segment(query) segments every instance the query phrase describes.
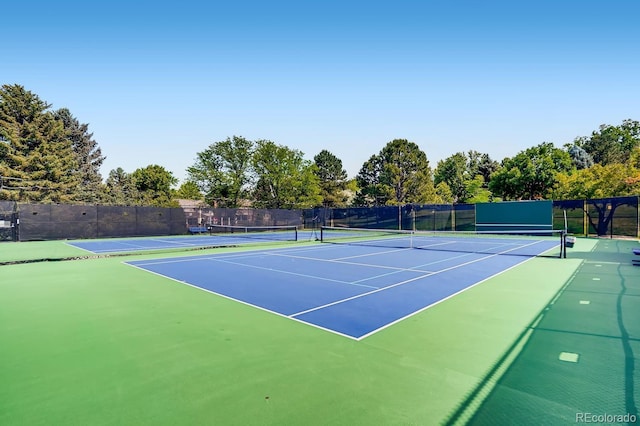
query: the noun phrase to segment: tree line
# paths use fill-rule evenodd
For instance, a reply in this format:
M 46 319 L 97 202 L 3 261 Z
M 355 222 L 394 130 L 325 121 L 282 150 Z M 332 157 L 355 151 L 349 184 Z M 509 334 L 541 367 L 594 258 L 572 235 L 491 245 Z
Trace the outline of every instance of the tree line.
M 265 139 L 252 141 L 240 136 L 233 136 L 211 144 L 196 155 L 195 162 L 186 170 L 188 179 L 177 188 L 178 180 L 164 167 L 152 164 L 129 173 L 120 168 L 110 171 L 104 182 L 99 170 L 105 158 L 87 124 L 82 123 L 66 108 L 55 110 L 35 94 L 18 85 L 3 85 L 0 90 L 0 199 L 27 202 L 86 203 L 133 205 L 177 206 L 177 198 L 198 199 L 219 207 L 294 208 L 393 205 L 412 203 L 425 204 L 472 203 L 498 200 L 563 199 L 597 198 L 640 194 L 640 122 L 628 119 L 617 125 L 603 125 L 588 136 L 578 137 L 560 148 L 549 142 L 543 142 L 497 162 L 486 153 L 471 150 L 453 154 L 432 168 L 424 151 L 415 143 L 405 139 L 394 139 L 364 163 L 355 178 L 349 179 L 340 159 L 328 150 L 322 150 L 311 160 L 306 160 L 303 152 Z

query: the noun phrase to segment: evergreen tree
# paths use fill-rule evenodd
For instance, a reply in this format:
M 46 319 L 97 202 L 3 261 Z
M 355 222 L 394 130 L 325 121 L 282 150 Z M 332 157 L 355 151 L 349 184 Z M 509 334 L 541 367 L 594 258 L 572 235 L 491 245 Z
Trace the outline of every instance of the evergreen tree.
M 569 154 L 573 163 L 577 170 L 587 169 L 595 164 L 591 156 L 584 149 L 579 146 L 574 144 L 569 147 L 567 151 Z
M 318 176 L 321 190 L 322 201 L 322 205 L 328 207 L 337 207 L 345 205 L 347 199 L 346 186 L 347 173 L 343 168 L 341 160 L 333 154 L 327 150 L 323 150 L 313 158 L 316 166 L 315 173 Z
M 63 123 L 55 118 L 54 114 L 49 111 L 50 105 L 41 100 L 38 96 L 18 85 L 3 85 L 0 91 L 0 139 L 3 145 L 0 161 L 0 176 L 8 177 L 19 183 L 15 191 L 2 191 L 0 197 L 23 201 L 56 202 L 67 202 L 71 200 L 80 183 L 79 175 L 73 172 L 78 169 L 77 158 L 73 151 L 72 143 L 68 138 Z
M 123 205 L 139 205 L 141 197 L 137 188 L 136 187 L 130 174 L 126 173 L 121 167 L 110 171 L 105 183 L 102 202 L 106 204 Z
M 73 173 L 77 174 L 80 181 L 80 185 L 77 198 L 83 201 L 93 201 L 97 197 L 102 179 L 100 172 L 100 168 L 105 158 L 102 154 L 97 142 L 93 138 L 93 134 L 88 131 L 88 124 L 81 124 L 71 113 L 68 109 L 64 108 L 58 110 L 54 113 L 54 117 L 63 123 L 66 134 L 71 143 L 78 167 Z

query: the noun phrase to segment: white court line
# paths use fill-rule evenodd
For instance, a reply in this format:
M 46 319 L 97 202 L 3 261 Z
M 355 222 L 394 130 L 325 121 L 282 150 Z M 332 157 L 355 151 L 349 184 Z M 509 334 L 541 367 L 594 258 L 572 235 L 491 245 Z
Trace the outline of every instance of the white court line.
M 289 315 L 293 317 L 308 313 L 346 302 L 370 295 L 376 293 L 387 290 L 424 278 L 435 275 L 452 270 L 487 259 L 524 247 L 539 243 L 541 241 L 537 241 L 530 244 L 511 249 L 467 262 L 463 263 L 431 273 L 426 274 L 403 281 L 386 287 L 381 288 L 365 293 L 340 300 L 296 313 Z
M 374 268 L 387 269 L 395 271 L 404 271 L 408 270 L 407 268 L 379 265 L 358 263 L 354 262 L 346 262 L 341 260 L 333 259 L 326 259 L 318 258 L 303 256 L 294 256 L 285 254 L 271 253 L 266 253 L 267 255 L 272 256 L 289 258 L 293 259 L 310 260 L 320 262 L 324 262 L 342 264 L 356 266 L 360 266 L 370 268 Z M 426 271 L 414 270 L 417 272 L 429 272 L 431 271 Z
M 422 312 L 458 295 L 459 294 L 468 290 L 512 269 L 534 258 L 535 257 L 530 257 L 506 269 L 500 271 L 473 284 L 461 289 L 460 290 L 434 302 L 424 307 L 395 320 L 365 334 L 354 340 L 360 341 L 368 337 L 394 325 Z
M 63 243 L 66 244 L 75 248 L 78 249 L 85 251 L 92 254 L 97 254 L 97 252 L 92 251 L 88 249 L 78 246 L 75 245 L 76 242 L 67 242 L 69 241 Z
M 462 255 L 450 257 L 436 261 L 431 262 L 406 269 L 404 269 L 408 271 L 425 272 L 435 273 L 439 271 L 423 271 L 419 269 L 414 268 L 420 268 L 450 261 L 452 260 L 470 256 L 476 253 L 467 253 Z M 370 280 L 392 275 L 402 271 L 395 271 L 393 272 L 376 276 L 356 281 L 353 281 L 357 283 Z
M 302 277 L 325 281 L 333 282 L 337 283 L 370 288 L 379 289 L 379 287 L 372 286 L 345 281 L 305 274 L 271 268 L 245 264 L 241 263 L 224 260 L 216 259 L 211 259 L 211 260 L 223 263 L 231 264 L 256 269 L 264 270 Z
M 204 243 L 193 244 L 185 242 L 167 239 L 151 239 L 152 241 L 162 243 L 166 243 L 175 245 L 191 247 L 201 245 Z
M 208 256 L 201 256 L 179 259 L 175 259 L 138 263 L 137 265 L 142 266 L 175 263 L 209 260 L 218 261 L 222 259 L 245 258 L 255 257 L 257 255 L 279 256 L 284 257 L 298 258 L 322 262 L 330 262 L 341 263 L 349 265 L 388 269 L 393 271 L 389 273 L 381 274 L 350 282 L 334 280 L 332 281 L 353 285 L 357 285 L 378 289 L 381 287 L 362 285 L 360 283 L 407 271 L 414 272 L 431 274 L 438 271 L 426 271 L 416 268 L 447 262 L 455 259 L 469 256 L 477 253 L 469 253 L 424 264 L 409 268 L 403 268 L 366 264 L 347 262 L 342 262 L 342 259 L 356 258 L 374 256 L 382 254 L 412 250 L 409 248 L 392 250 L 334 259 L 325 259 L 301 256 L 290 256 L 285 253 L 290 253 L 314 251 L 324 248 L 317 246 L 300 247 L 272 250 L 259 249 L 237 253 L 233 253 Z M 228 262 L 233 264 L 257 268 L 261 267 L 257 267 L 235 262 Z M 323 279 L 322 277 L 307 275 L 300 275 L 302 276 Z M 264 269 L 286 273 L 288 272 L 267 268 Z M 336 247 L 334 245 L 325 246 L 327 249 Z M 506 252 L 525 246 L 519 245 L 518 247 L 503 252 Z M 527 245 L 531 245 L 541 241 L 537 241 Z
M 338 258 L 332 259 L 338 261 L 350 259 L 360 258 L 364 257 L 375 256 L 383 254 L 400 252 L 404 251 L 411 250 L 411 248 L 398 248 L 396 249 L 384 251 L 380 251 L 375 253 L 369 253 Z M 376 246 L 359 245 L 356 247 L 374 247 Z
M 134 264 L 123 262 L 128 265 L 142 270 L 148 273 L 154 274 L 208 293 L 220 296 L 228 300 L 232 300 L 241 304 L 259 309 L 265 312 L 271 313 L 297 322 L 309 326 L 354 340 L 359 341 L 367 337 L 419 313 L 491 278 L 507 271 L 533 258 L 532 257 L 521 262 L 482 280 L 457 292 L 420 309 L 370 332 L 360 337 L 356 337 L 293 317 L 302 313 L 288 315 L 249 303 L 243 300 L 234 298 L 181 280 L 146 269 Z M 480 261 L 502 254 L 502 252 L 472 261 L 430 274 L 424 275 L 427 276 L 453 269 L 468 264 Z M 281 249 L 277 249 L 286 252 L 295 252 L 311 250 L 318 250 L 323 248 L 316 246 Z M 233 254 L 234 257 L 249 255 L 258 255 L 266 253 L 265 249 L 248 250 L 241 253 Z M 176 262 L 182 261 L 205 260 L 220 260 L 207 256 L 200 256 L 199 258 L 183 259 L 177 259 Z M 146 265 L 151 265 L 161 263 L 174 263 L 165 261 L 156 263 L 146 263 Z M 504 251 L 504 253 L 514 250 L 516 248 Z M 459 257 L 463 257 L 472 253 L 469 253 Z M 379 290 L 384 290 L 391 287 L 387 287 Z M 539 243 L 537 241 L 529 245 Z M 395 286 L 402 284 L 398 282 Z M 377 291 L 367 293 L 370 294 Z
M 456 259 L 480 253 L 470 252 L 462 255 L 450 257 L 441 260 L 419 265 L 409 268 L 396 268 L 399 270 L 392 272 L 378 275 L 355 281 L 352 282 L 359 283 L 387 276 L 406 271 L 422 272 L 429 273 L 438 271 L 425 271 L 417 268 L 419 268 L 446 262 Z M 414 248 L 410 248 L 406 249 L 402 249 L 362 255 L 335 259 L 332 261 L 344 259 L 365 257 L 408 250 L 412 250 Z M 500 244 L 500 245 L 488 248 L 491 250 L 503 248 L 504 244 Z M 428 247 L 448 244 L 452 244 L 455 242 L 451 242 L 429 245 Z M 362 264 L 356 263 L 356 265 L 361 265 L 365 266 L 378 267 L 378 265 Z M 514 250 L 523 246 L 520 243 L 519 246 L 507 251 Z M 531 245 L 543 241 L 536 241 L 527 245 Z M 420 246 L 421 248 L 426 246 Z
M 440 242 L 436 244 L 437 243 L 432 243 L 423 245 L 419 245 L 415 247 L 417 248 L 434 247 L 446 245 L 457 244 L 458 242 L 459 241 L 451 240 L 453 241 Z
M 270 313 L 286 319 L 295 321 L 306 326 L 312 326 L 312 327 L 348 338 L 352 340 L 358 340 L 357 338 L 341 332 L 320 326 L 315 324 L 300 320 L 296 318 L 292 318 L 282 313 L 265 308 L 261 306 L 250 303 L 243 300 L 239 299 L 201 287 L 197 285 L 194 285 L 184 281 L 143 268 L 136 265 L 128 264 L 127 265 L 141 270 L 146 273 L 150 273 L 176 282 L 193 288 L 202 291 L 219 296 L 225 299 L 233 301 L 249 307 L 256 308 L 264 312 Z
M 366 263 L 345 262 L 341 260 L 346 258 L 330 259 L 323 259 L 299 256 L 292 256 L 284 254 L 279 254 L 267 253 L 270 255 L 285 257 L 296 259 L 296 258 L 315 261 L 360 266 L 368 267 L 372 268 L 391 269 L 391 272 L 380 274 L 350 282 L 354 284 L 372 280 L 404 272 L 432 273 L 437 271 L 423 270 L 419 268 L 446 262 L 460 258 L 466 257 L 476 254 L 474 253 L 467 253 L 462 255 L 450 257 L 443 259 L 426 263 L 408 268 L 404 268 L 388 266 L 374 265 Z M 377 254 L 384 254 L 389 253 L 392 251 L 386 251 Z M 360 256 L 353 256 L 347 258 L 362 257 Z M 407 250 L 412 250 L 410 249 L 402 249 L 402 251 Z M 368 254 L 364 256 L 369 256 L 372 254 Z M 396 252 L 401 250 L 396 250 Z
M 319 246 L 307 246 L 305 247 L 271 249 L 259 248 L 249 250 L 243 249 L 243 251 L 228 253 L 221 253 L 201 255 L 190 255 L 183 257 L 178 257 L 163 259 L 149 259 L 149 261 L 144 263 L 135 263 L 140 266 L 187 262 L 222 259 L 245 258 L 249 258 L 257 256 L 270 254 L 275 251 L 286 253 L 286 252 L 315 251 L 332 248 L 331 247 Z
M 167 248 L 165 247 L 147 247 L 121 241 L 114 241 L 114 243 L 120 244 L 126 246 L 131 246 L 131 248 L 103 249 L 98 250 L 93 252 L 96 253 L 115 252 L 132 251 L 143 250 Z

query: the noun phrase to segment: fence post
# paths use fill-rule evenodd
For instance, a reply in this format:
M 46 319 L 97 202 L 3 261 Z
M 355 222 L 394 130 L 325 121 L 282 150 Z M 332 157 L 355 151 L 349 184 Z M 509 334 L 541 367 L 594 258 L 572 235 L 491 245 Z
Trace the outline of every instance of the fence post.
M 451 207 L 451 217 L 452 229 L 450 230 L 455 231 L 456 229 L 456 219 L 455 208 L 455 204 L 452 204 Z
M 412 227 L 413 231 L 416 231 L 416 209 L 417 211 L 415 204 L 412 208 Z
M 587 210 L 587 201 L 585 198 L 583 201 L 583 230 L 585 237 L 588 237 L 588 230 L 589 226 Z

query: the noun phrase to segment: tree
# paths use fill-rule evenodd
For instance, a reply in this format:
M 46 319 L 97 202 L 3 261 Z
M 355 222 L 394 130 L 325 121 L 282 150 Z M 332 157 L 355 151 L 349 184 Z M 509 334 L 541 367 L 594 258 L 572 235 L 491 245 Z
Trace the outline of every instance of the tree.
M 364 205 L 394 205 L 410 203 L 425 203 L 434 201 L 437 197 L 431 175 L 431 171 L 426 155 L 415 143 L 402 139 L 395 139 L 387 144 L 378 154 L 371 157 L 362 167 L 357 177 L 360 190 L 357 196 L 357 203 Z
M 628 160 L 631 152 L 635 147 L 640 146 L 640 122 L 628 119 L 618 126 L 606 125 L 604 124 L 600 126 L 599 131 L 594 131 L 590 137 L 580 137 L 575 139 L 574 144 L 579 146 L 592 156 L 594 162 L 604 165 L 615 163 L 623 163 Z
M 172 172 L 168 171 L 163 167 L 158 165 L 150 165 L 143 168 L 136 169 L 131 175 L 132 182 L 142 197 L 143 204 L 168 207 L 177 205 L 177 203 L 171 201 L 172 197 L 171 186 L 177 184 L 178 180 L 173 176 Z
M 624 164 L 616 163 L 606 165 L 596 164 L 589 168 L 575 171 L 572 173 L 558 173 L 557 180 L 551 192 L 551 196 L 556 199 L 585 199 L 614 197 L 632 195 L 637 195 L 640 191 L 640 170 L 630 161 Z
M 15 182 L 19 182 L 14 191 L 2 191 L 0 197 L 24 201 L 44 201 L 65 202 L 71 200 L 80 183 L 79 175 L 75 172 L 78 168 L 77 159 L 73 151 L 71 142 L 67 137 L 63 124 L 49 111 L 50 105 L 43 101 L 36 95 L 18 85 L 3 85 L 0 91 L 0 138 L 2 145 L 0 163 L 0 176 L 11 178 Z
M 229 207 L 237 207 L 242 199 L 248 195 L 248 186 L 251 181 L 251 160 L 254 149 L 254 143 L 242 137 L 235 136 L 210 145 L 205 151 L 198 153 L 196 163 L 187 169 L 189 180 L 195 183 L 202 192 L 204 192 L 206 201 L 211 204 Z
M 110 171 L 105 183 L 103 193 L 103 203 L 107 204 L 124 205 L 138 205 L 142 197 L 139 192 L 134 183 L 131 175 L 127 173 L 121 168 L 118 168 Z
M 477 203 L 488 202 L 492 199 L 492 193 L 487 188 L 482 175 L 476 175 L 474 179 L 472 179 L 465 181 L 465 192 L 470 195 L 464 201 L 464 202 L 473 204 Z
M 341 160 L 333 154 L 327 150 L 323 150 L 314 157 L 315 169 L 315 174 L 318 176 L 322 199 L 322 205 L 328 207 L 344 206 L 348 197 L 346 193 L 347 177 L 347 173 L 343 168 Z
M 77 196 L 81 201 L 94 201 L 98 194 L 102 178 L 100 174 L 100 168 L 105 158 L 102 154 L 97 142 L 93 138 L 93 134 L 88 132 L 88 124 L 82 124 L 72 115 L 68 109 L 64 108 L 54 111 L 54 118 L 62 122 L 65 130 L 67 139 L 71 142 L 72 149 L 75 154 L 78 168 L 71 172 L 77 174 L 80 181 L 79 190 Z
M 583 148 L 575 144 L 567 146 L 567 151 L 569 154 L 573 164 L 576 169 L 580 170 L 585 169 L 591 167 L 594 163 L 593 159 L 590 154 L 586 152 Z
M 360 206 L 385 205 L 389 197 L 388 192 L 381 180 L 384 170 L 384 165 L 382 160 L 379 155 L 373 155 L 364 163 L 356 177 L 356 182 L 359 189 L 356 194 L 354 200 L 354 205 Z
M 497 162 L 491 160 L 488 154 L 483 154 L 472 150 L 466 154 L 462 152 L 457 153 L 443 160 L 439 161 L 434 174 L 434 183 L 436 186 L 442 182 L 446 183 L 451 192 L 452 197 L 451 201 L 456 203 L 477 202 L 474 200 L 488 200 L 491 194 L 487 189 L 487 183 L 490 179 L 491 174 L 498 168 Z
M 560 173 L 557 177 L 557 181 L 551 194 L 556 198 L 567 199 L 592 199 L 591 205 L 595 208 L 597 215 L 587 212 L 589 222 L 598 235 L 605 235 L 614 216 L 615 210 L 626 202 L 619 199 L 609 197 L 617 197 L 640 194 L 640 164 L 640 147 L 636 147 L 631 151 L 629 160 L 625 163 L 613 163 L 605 165 L 595 164 L 589 168 L 578 170 L 572 173 Z M 593 199 L 606 198 L 599 201 Z
M 434 184 L 437 185 L 442 182 L 446 183 L 453 197 L 453 202 L 463 202 L 470 196 L 467 192 L 467 187 L 466 182 L 472 178 L 472 176 L 467 166 L 467 159 L 464 153 L 459 152 L 443 160 L 439 161 L 434 173 Z
M 491 176 L 500 166 L 498 162 L 491 159 L 489 155 L 485 153 L 482 153 L 472 150 L 467 153 L 469 175 L 473 177 L 480 175 L 483 179 L 483 187 L 487 188 L 491 178 Z
M 445 181 L 441 181 L 435 186 L 436 198 L 433 202 L 435 204 L 452 204 L 454 201 L 454 196 L 451 190 Z
M 278 145 L 271 141 L 265 140 L 258 140 L 256 144 L 252 163 L 256 176 L 257 181 L 254 191 L 255 206 L 265 208 L 308 208 L 318 205 L 321 201 L 319 180 L 313 163 L 304 159 L 301 151 L 291 149 L 285 146 Z
M 203 196 L 197 184 L 191 181 L 187 181 L 182 184 L 174 193 L 174 197 L 179 199 L 198 200 L 203 200 Z
M 569 154 L 565 151 L 554 147 L 552 143 L 545 142 L 539 145 L 520 152 L 514 157 L 503 160 L 502 167 L 492 175 L 489 187 L 493 194 L 508 199 L 516 200 L 523 199 L 535 199 L 544 198 L 555 183 L 557 173 L 572 171 L 572 163 Z

